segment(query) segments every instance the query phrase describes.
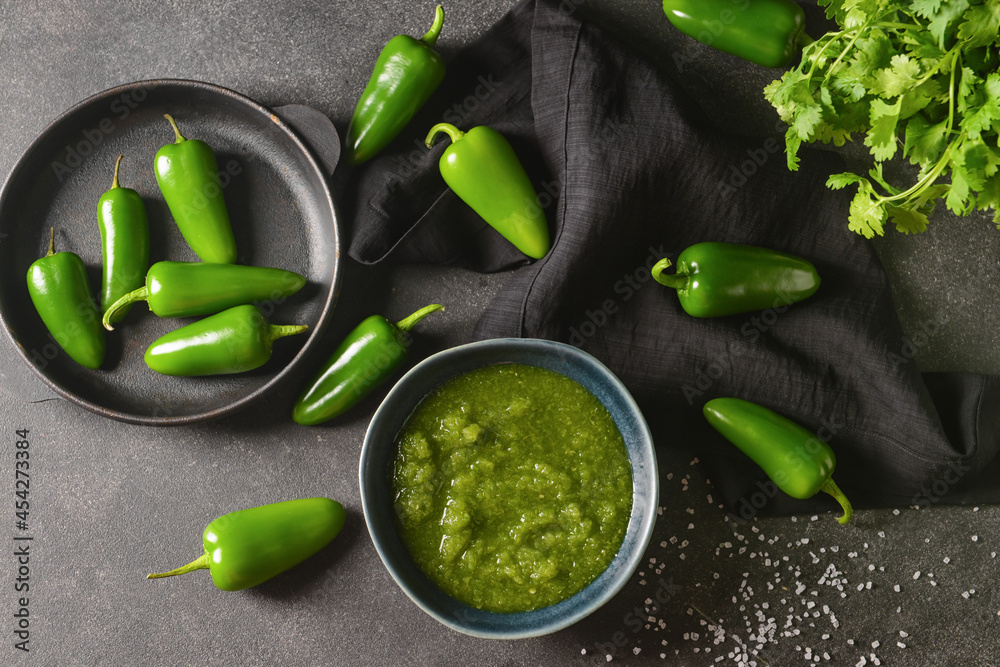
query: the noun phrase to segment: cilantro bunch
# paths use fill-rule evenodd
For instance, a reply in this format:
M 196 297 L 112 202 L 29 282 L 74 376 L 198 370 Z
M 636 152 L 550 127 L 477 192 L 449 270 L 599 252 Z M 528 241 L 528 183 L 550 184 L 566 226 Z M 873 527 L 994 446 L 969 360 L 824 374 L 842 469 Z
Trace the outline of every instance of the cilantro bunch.
M 869 238 L 883 234 L 887 219 L 902 233 L 923 232 L 939 198 L 958 216 L 977 210 L 994 209 L 994 221 L 1000 229 L 1000 144 L 1000 0 L 817 0 L 842 29 L 823 36 L 803 49 L 801 63 L 765 88 L 765 95 L 788 125 L 786 148 L 789 169 L 796 170 L 801 143 L 820 141 L 840 146 L 861 132 L 875 162 L 868 174 L 843 173 L 832 175 L 826 185 L 834 190 L 856 184 L 858 189 L 849 210 L 849 228 Z M 891 185 L 883 175 L 883 162 L 896 156 L 900 149 L 909 162 L 920 167 L 915 184 L 903 186 Z

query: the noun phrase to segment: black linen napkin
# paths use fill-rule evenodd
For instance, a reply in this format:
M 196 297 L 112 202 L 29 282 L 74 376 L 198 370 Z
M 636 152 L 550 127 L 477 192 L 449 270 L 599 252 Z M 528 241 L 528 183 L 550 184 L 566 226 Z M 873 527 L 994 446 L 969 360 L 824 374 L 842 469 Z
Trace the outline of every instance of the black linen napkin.
M 595 355 L 622 379 L 645 411 L 659 448 L 681 448 L 697 453 L 731 511 L 747 518 L 759 511 L 798 512 L 835 506 L 827 496 L 804 504 L 776 492 L 758 467 L 706 425 L 700 407 L 713 396 L 736 396 L 768 406 L 814 432 L 838 453 L 836 481 L 858 507 L 999 500 L 1000 494 L 981 473 L 995 457 L 999 416 L 997 377 L 966 374 L 920 374 L 913 361 L 913 344 L 899 328 L 886 275 L 870 243 L 846 229 L 849 194 L 824 188 L 828 175 L 845 169 L 838 155 L 805 148 L 798 173 L 787 171 L 781 135 L 752 139 L 736 137 L 713 125 L 677 83 L 594 26 L 580 21 L 572 1 L 524 0 L 478 41 L 449 61 L 449 74 L 426 109 L 385 153 L 357 173 L 350 256 L 361 262 L 451 262 L 488 272 L 517 266 L 476 327 L 475 338 L 522 336 L 566 341 Z M 651 264 L 704 240 L 762 245 L 810 259 L 823 277 L 819 291 L 804 303 L 716 319 L 695 319 L 682 312 L 675 293 L 650 279 Z M 436 167 L 444 142 L 429 151 L 420 144 L 426 129 L 442 119 L 465 129 L 485 123 L 506 135 L 530 172 L 553 233 L 553 248 L 546 258 L 530 263 L 446 188 Z

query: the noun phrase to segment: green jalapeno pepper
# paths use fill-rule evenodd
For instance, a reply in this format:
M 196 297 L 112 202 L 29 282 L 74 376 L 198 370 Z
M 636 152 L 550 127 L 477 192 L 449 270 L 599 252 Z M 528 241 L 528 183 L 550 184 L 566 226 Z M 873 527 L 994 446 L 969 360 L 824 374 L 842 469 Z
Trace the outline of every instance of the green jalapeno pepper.
M 282 269 L 231 264 L 219 264 L 192 262 L 162 261 L 152 265 L 147 272 L 145 285 L 123 296 L 105 311 L 103 321 L 105 328 L 112 330 L 111 322 L 118 310 L 138 301 L 147 301 L 150 311 L 160 317 L 182 317 L 211 314 L 238 305 L 261 301 L 280 301 L 300 290 L 307 283 L 303 275 Z
M 273 343 L 276 339 L 301 333 L 308 329 L 308 325 L 274 325 L 269 323 L 259 308 L 253 305 L 236 306 L 173 331 L 159 338 L 147 348 L 144 357 L 147 366 L 158 373 L 176 376 L 198 376 L 240 373 L 255 369 L 266 363 L 271 357 Z
M 306 387 L 293 408 L 293 421 L 303 425 L 316 425 L 337 417 L 391 376 L 405 359 L 410 340 L 408 333 L 412 327 L 430 313 L 444 309 L 443 305 L 431 304 L 417 311 L 394 325 L 382 316 L 374 315 L 367 318 L 348 334 L 312 381 Z
M 80 257 L 74 253 L 67 251 L 56 253 L 54 245 L 54 227 L 50 231 L 50 240 L 47 254 L 30 265 L 27 274 L 27 287 L 32 303 L 52 336 L 64 351 L 76 362 L 88 368 L 97 369 L 103 364 L 105 353 L 105 335 L 100 325 L 100 318 L 86 274 L 86 268 Z
M 827 444 L 798 424 L 758 404 L 735 398 L 719 398 L 707 401 L 702 412 L 711 425 L 728 440 L 755 461 L 781 490 L 790 496 L 799 499 L 807 499 L 822 491 L 831 495 L 841 504 L 844 513 L 838 520 L 842 525 L 849 521 L 853 513 L 851 504 L 832 479 L 836 461 L 834 453 Z
M 341 504 L 331 499 L 319 497 L 280 502 L 232 512 L 215 519 L 207 525 L 202 536 L 204 553 L 191 563 L 167 572 L 147 575 L 147 580 L 179 575 L 200 569 L 209 569 L 215 586 L 223 591 L 238 591 L 258 585 L 300 563 L 320 550 L 337 536 L 345 523 L 346 513 Z
M 424 144 L 430 149 L 438 132 L 445 132 L 452 141 L 439 160 L 439 166 L 443 179 L 455 193 L 488 223 L 523 253 L 535 259 L 541 259 L 550 250 L 550 240 L 546 220 L 531 181 L 509 143 L 500 133 L 486 126 L 474 127 L 465 133 L 449 123 L 440 123 L 431 128 Z
M 219 178 L 217 160 L 210 146 L 201 140 L 184 138 L 171 115 L 165 115 L 175 132 L 175 143 L 163 146 L 156 154 L 154 163 L 157 182 L 172 215 L 184 239 L 202 262 L 233 263 L 238 258 L 235 241 Z
M 116 164 L 111 188 L 102 195 L 98 203 L 98 220 L 102 241 L 102 275 L 101 308 L 102 312 L 108 309 L 110 305 L 126 294 L 142 285 L 144 276 L 149 265 L 149 231 L 146 209 L 141 197 L 134 189 L 119 187 L 119 169 L 123 156 L 119 155 Z M 130 306 L 126 306 L 115 313 L 113 322 L 117 322 L 126 316 Z
M 378 57 L 371 76 L 358 102 L 348 129 L 345 141 L 347 159 L 354 164 L 359 164 L 373 157 L 395 138 L 427 100 L 443 79 L 445 72 L 443 60 L 433 49 L 443 25 L 444 13 L 442 6 L 437 5 L 432 27 L 420 40 L 404 35 L 397 35 L 388 42 Z
M 670 22 L 683 33 L 707 45 L 765 67 L 785 67 L 792 62 L 802 47 L 813 41 L 804 31 L 805 17 L 801 7 L 790 0 L 663 0 L 663 9 Z
M 693 245 L 681 252 L 677 259 L 676 274 L 664 274 L 663 270 L 671 266 L 671 261 L 665 258 L 656 263 L 651 270 L 651 275 L 657 282 L 677 290 L 682 309 L 694 317 L 717 317 L 771 308 L 783 309 L 788 305 L 809 297 L 819 288 L 820 278 L 814 266 L 805 259 L 761 247 L 719 242 L 706 242 Z

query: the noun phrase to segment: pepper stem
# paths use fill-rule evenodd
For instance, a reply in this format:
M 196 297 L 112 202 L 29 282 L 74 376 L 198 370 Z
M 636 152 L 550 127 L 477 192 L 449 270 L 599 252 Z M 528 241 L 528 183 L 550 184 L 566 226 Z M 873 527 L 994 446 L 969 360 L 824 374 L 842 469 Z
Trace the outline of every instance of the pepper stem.
M 671 274 L 662 274 L 663 270 L 671 266 L 673 262 L 668 258 L 664 258 L 657 262 L 651 269 L 651 274 L 654 280 L 661 284 L 678 290 L 686 288 L 690 279 L 688 275 L 679 273 Z
M 412 327 L 429 314 L 437 311 L 444 310 L 444 306 L 439 304 L 431 304 L 415 312 L 397 323 L 396 328 L 404 332 L 409 331 Z
M 172 127 L 175 132 L 176 137 L 175 139 L 175 143 L 180 143 L 186 140 L 181 133 L 175 121 L 170 114 L 164 114 L 164 117 L 168 120 Z
M 114 329 L 111 323 L 113 318 L 118 311 L 138 301 L 146 301 L 149 296 L 149 291 L 146 285 L 124 295 L 112 304 L 105 312 L 102 318 L 102 325 L 109 331 L 113 331 Z
M 161 573 L 152 573 L 147 575 L 146 579 L 154 579 L 180 575 L 200 569 L 208 569 L 210 566 L 210 556 L 206 553 L 190 563 L 170 571 Z
M 54 226 L 50 228 L 50 240 L 47 252 L 45 257 L 49 257 L 55 254 L 54 239 Z
M 119 172 L 120 164 L 123 158 L 123 155 L 119 155 L 117 159 L 114 171 L 113 183 L 112 184 L 111 189 L 119 188 Z
M 444 19 L 444 11 L 442 5 L 437 5 L 435 11 L 435 17 L 429 31 L 419 40 L 429 47 L 434 47 L 443 25 Z
M 797 41 L 797 45 L 800 50 L 804 48 L 815 41 L 815 40 L 804 31 L 799 34 Z
M 309 325 L 275 325 L 271 324 L 268 329 L 267 338 L 270 342 L 280 338 L 302 333 L 309 329 Z
M 853 514 L 853 509 L 851 503 L 835 483 L 831 476 L 819 489 L 834 497 L 843 508 L 844 514 L 838 520 L 840 524 L 845 524 L 849 521 Z
M 450 138 L 453 143 L 459 141 L 464 137 L 465 133 L 449 123 L 442 122 L 433 126 L 429 132 L 425 140 L 425 144 L 427 148 L 432 148 L 436 135 L 440 132 L 445 132 Z

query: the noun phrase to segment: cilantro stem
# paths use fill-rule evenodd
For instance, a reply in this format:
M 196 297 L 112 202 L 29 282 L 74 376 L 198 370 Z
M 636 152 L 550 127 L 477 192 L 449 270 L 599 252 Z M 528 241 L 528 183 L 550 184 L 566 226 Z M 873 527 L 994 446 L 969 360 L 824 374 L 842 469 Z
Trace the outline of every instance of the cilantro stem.
M 948 61 L 950 56 L 951 56 L 950 60 L 954 61 L 959 54 L 962 45 L 956 45 L 950 50 L 931 68 L 918 80 L 910 88 L 915 88 L 922 84 L 939 71 L 942 65 Z M 952 74 L 954 74 L 954 67 L 955 63 L 952 61 Z
M 882 204 L 899 200 L 908 199 L 922 191 L 932 184 L 939 177 L 951 160 L 950 155 L 964 139 L 964 135 L 950 142 L 933 168 L 922 178 L 910 188 L 892 196 L 878 197 L 877 204 Z M 955 81 L 956 73 L 959 68 L 960 53 L 953 48 L 951 52 L 952 67 L 950 75 L 949 94 L 949 114 L 945 133 L 950 134 L 953 126 L 955 107 Z
M 950 75 L 949 92 L 949 113 L 946 132 L 950 133 L 954 123 L 954 114 L 956 105 L 955 94 L 956 87 L 955 83 L 956 73 L 960 68 L 959 65 L 960 53 L 956 51 L 952 58 L 953 61 Z
M 835 71 L 849 51 L 850 51 L 864 30 L 870 27 L 871 21 L 863 24 L 833 64 L 828 70 L 826 76 L 828 77 Z
M 838 39 L 849 33 L 862 30 L 865 26 L 860 26 L 838 32 L 830 32 L 821 37 L 819 41 L 829 37 L 829 39 L 814 56 L 810 56 L 811 66 L 806 78 L 811 80 L 818 66 L 819 60 L 828 47 L 837 42 Z
M 853 37 L 834 63 L 828 70 L 826 75 L 828 78 L 849 52 L 863 32 L 874 27 L 903 30 L 911 30 L 919 25 L 896 22 L 883 22 L 878 20 L 894 12 L 888 12 L 876 18 L 873 18 L 859 26 L 825 34 L 819 39 L 830 38 L 815 56 L 809 57 L 812 62 L 807 78 L 811 79 L 816 69 L 819 58 L 828 47 L 839 39 L 853 33 Z
M 960 139 L 947 146 L 943 152 L 941 157 L 932 170 L 907 190 L 891 196 L 879 196 L 876 203 L 878 205 L 899 200 L 908 199 L 922 191 L 934 182 L 941 174 L 941 173 L 950 162 L 950 154 L 952 150 L 961 140 Z

